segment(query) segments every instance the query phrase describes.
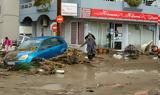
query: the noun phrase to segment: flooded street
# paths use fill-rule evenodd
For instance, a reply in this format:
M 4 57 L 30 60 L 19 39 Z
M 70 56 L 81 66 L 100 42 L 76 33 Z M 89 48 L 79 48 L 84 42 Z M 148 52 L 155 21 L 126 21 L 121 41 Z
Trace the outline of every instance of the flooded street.
M 146 56 L 140 56 L 139 59 L 135 60 L 118 60 L 105 55 L 106 56 L 99 56 L 92 61 L 91 63 L 68 65 L 64 68 L 65 72 L 64 74 L 40 75 L 42 74 L 30 75 L 19 72 L 10 72 L 2 70 L 0 71 L 8 75 L 0 75 L 0 95 L 158 95 L 160 94 L 155 94 L 156 92 L 154 91 L 159 90 L 160 84 L 160 72 L 159 74 L 160 68 L 159 70 L 160 64 L 156 61 L 158 60 L 153 60 L 152 57 Z M 147 93 L 152 93 L 150 94 L 145 94 Z M 138 94 L 138 93 L 142 93 L 143 94 Z

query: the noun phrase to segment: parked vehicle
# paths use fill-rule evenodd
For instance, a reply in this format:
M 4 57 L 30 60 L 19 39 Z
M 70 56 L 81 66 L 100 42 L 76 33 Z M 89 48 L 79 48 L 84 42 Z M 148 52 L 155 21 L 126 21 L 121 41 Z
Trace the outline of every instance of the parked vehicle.
M 19 50 L 14 53 L 8 53 L 4 58 L 4 63 L 9 64 L 13 64 L 13 63 L 17 64 L 22 63 L 29 63 L 33 61 L 33 60 L 40 59 L 45 58 L 43 59 L 48 59 L 64 53 L 67 49 L 67 46 L 68 48 L 66 41 L 61 38 L 57 36 L 47 36 L 43 37 L 37 37 L 31 38 L 26 41 L 22 42 L 18 48 L 18 49 Z M 10 60 L 10 58 L 14 59 L 12 60 Z M 10 57 L 11 55 L 12 57 Z
M 25 41 L 31 38 L 31 37 L 24 34 L 20 34 L 19 37 L 19 39 L 17 41 L 17 46 L 18 46 Z

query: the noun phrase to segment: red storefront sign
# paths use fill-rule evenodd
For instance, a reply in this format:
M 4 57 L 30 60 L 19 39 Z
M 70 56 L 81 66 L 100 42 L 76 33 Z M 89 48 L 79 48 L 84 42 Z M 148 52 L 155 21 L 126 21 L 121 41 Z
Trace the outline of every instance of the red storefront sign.
M 118 11 L 109 10 L 95 9 L 91 9 L 90 17 L 91 16 L 92 17 L 96 17 L 111 18 L 120 19 L 135 20 L 152 21 L 156 22 L 160 21 L 160 16 L 159 16 L 156 14 L 149 14 L 137 12 L 132 12 Z

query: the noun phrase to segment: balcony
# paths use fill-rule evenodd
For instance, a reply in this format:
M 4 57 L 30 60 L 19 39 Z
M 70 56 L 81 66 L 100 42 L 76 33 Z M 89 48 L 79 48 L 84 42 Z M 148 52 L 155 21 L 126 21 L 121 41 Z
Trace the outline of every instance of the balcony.
M 34 1 L 31 2 L 23 3 L 20 4 L 20 21 L 21 23 L 24 19 L 24 18 L 28 17 L 31 18 L 32 21 L 37 21 L 40 16 L 42 15 L 46 15 L 52 20 L 55 18 L 56 14 L 56 3 L 52 3 L 50 8 L 49 6 L 41 7 L 43 6 L 37 7 L 34 6 Z
M 80 7 L 83 8 L 93 8 L 100 9 L 109 10 L 124 11 L 130 11 L 139 12 L 151 14 L 158 14 L 159 11 L 160 13 L 160 9 L 158 7 L 154 6 L 148 6 L 144 3 L 142 3 L 137 7 L 132 7 L 127 4 L 127 3 L 122 0 L 113 0 L 115 1 L 111 0 L 87 0 L 87 1 L 85 0 L 81 0 L 81 2 Z

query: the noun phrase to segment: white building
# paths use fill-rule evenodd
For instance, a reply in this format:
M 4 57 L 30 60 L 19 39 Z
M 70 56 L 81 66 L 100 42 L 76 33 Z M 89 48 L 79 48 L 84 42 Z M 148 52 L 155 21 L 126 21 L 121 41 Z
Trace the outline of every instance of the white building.
M 6 37 L 6 36 L 13 40 L 16 40 L 18 38 L 19 30 L 19 0 L 0 0 L 0 39 L 2 39 Z

